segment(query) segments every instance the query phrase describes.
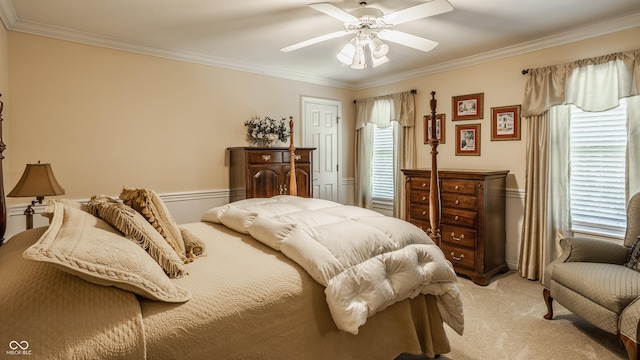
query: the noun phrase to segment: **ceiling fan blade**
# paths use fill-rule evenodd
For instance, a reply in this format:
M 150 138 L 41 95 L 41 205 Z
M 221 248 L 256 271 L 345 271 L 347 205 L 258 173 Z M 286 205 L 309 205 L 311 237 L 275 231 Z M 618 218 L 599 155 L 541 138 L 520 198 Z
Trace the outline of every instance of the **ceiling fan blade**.
M 310 39 L 279 49 L 283 52 L 289 52 L 318 43 L 324 41 L 332 39 L 341 37 L 349 33 L 346 31 L 340 31 L 328 34 L 327 34 Z
M 315 3 L 313 4 L 309 4 L 309 8 L 310 7 L 318 11 L 322 12 L 343 22 L 358 22 L 358 18 L 347 12 L 337 7 L 330 3 Z
M 437 42 L 407 33 L 395 30 L 386 29 L 379 32 L 378 36 L 380 39 L 389 41 L 409 47 L 426 52 L 430 51 L 438 45 L 438 42 Z
M 421 4 L 401 10 L 383 16 L 384 22 L 390 25 L 400 24 L 423 18 L 432 16 L 452 11 L 454 9 L 447 0 L 434 0 Z

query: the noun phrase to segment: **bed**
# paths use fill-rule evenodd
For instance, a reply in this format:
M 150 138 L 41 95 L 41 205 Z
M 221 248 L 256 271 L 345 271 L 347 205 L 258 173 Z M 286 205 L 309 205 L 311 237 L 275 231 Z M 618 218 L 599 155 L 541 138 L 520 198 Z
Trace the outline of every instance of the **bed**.
M 432 358 L 451 351 L 444 326 L 450 326 L 461 335 L 464 325 L 462 306 L 452 267 L 429 237 L 409 223 L 365 210 L 317 199 L 305 199 L 292 195 L 239 201 L 206 211 L 200 222 L 177 225 L 154 190 L 124 187 L 119 200 L 96 194 L 87 205 L 62 199 L 50 202 L 43 215 L 50 217 L 50 225 L 18 233 L 0 247 L 0 349 L 6 356 L 28 356 L 33 359 L 394 359 L 414 354 Z M 352 242 L 337 236 L 346 233 Z M 355 248 L 346 243 L 360 243 Z

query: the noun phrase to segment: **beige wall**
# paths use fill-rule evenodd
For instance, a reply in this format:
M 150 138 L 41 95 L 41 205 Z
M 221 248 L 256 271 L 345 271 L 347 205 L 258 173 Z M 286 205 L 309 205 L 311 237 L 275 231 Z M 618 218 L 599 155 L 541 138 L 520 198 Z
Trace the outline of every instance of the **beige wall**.
M 546 66 L 609 53 L 640 48 L 640 27 L 630 30 L 454 70 L 357 91 L 329 87 L 154 57 L 13 32 L 0 31 L 0 91 L 5 102 L 4 140 L 7 145 L 4 182 L 7 192 L 13 188 L 26 164 L 39 161 L 52 163 L 56 175 L 71 199 L 85 199 L 96 193 L 117 195 L 122 185 L 151 187 L 162 194 L 228 189 L 228 171 L 225 156 L 226 147 L 246 144 L 243 122 L 255 115 L 288 116 L 301 119 L 301 97 L 306 96 L 338 100 L 342 102 L 343 185 L 352 191 L 353 167 L 354 99 L 417 89 L 417 119 L 418 167 L 430 167 L 429 147 L 423 143 L 423 116 L 429 113 L 429 92 L 437 91 L 438 113 L 446 113 L 446 143 L 439 147 L 439 168 L 510 169 L 507 185 L 507 263 L 514 269 L 517 262 L 522 215 L 527 131 L 523 122 L 521 141 L 490 142 L 490 107 L 521 104 L 525 77 L 521 75 L 521 69 Z M 484 120 L 451 122 L 451 96 L 483 92 L 485 100 Z M 455 124 L 481 123 L 481 156 L 454 156 Z M 184 221 L 197 221 L 200 212 L 193 210 L 193 201 L 180 199 L 172 204 Z M 9 227 L 14 234 L 23 227 L 22 205 L 27 199 L 10 199 L 7 203 L 16 205 Z M 297 122 L 296 144 L 301 144 L 300 126 Z M 212 204 L 205 199 L 197 199 L 203 208 Z
M 640 26 L 633 29 L 574 43 L 489 62 L 482 64 L 421 77 L 392 84 L 358 91 L 355 97 L 363 98 L 413 89 L 419 90 L 416 96 L 418 167 L 431 168 L 430 147 L 424 143 L 424 126 L 421 116 L 430 114 L 429 101 L 431 91 L 435 91 L 438 102 L 437 113 L 446 113 L 446 143 L 438 147 L 439 154 L 438 163 L 439 168 L 481 169 L 505 169 L 510 171 L 507 181 L 507 188 L 523 190 L 525 185 L 526 123 L 522 123 L 522 141 L 491 141 L 491 107 L 522 104 L 525 77 L 521 73 L 522 69 L 542 67 L 615 52 L 631 50 L 640 48 Z M 483 120 L 452 121 L 451 97 L 454 96 L 484 92 L 484 116 Z M 481 123 L 481 156 L 455 156 L 455 125 Z
M 11 110 L 5 125 L 12 141 L 8 144 L 7 157 L 11 159 L 5 177 L 6 188 L 10 190 L 19 179 L 26 163 L 50 162 L 59 181 L 66 190 L 66 196 L 73 199 L 83 199 L 97 193 L 117 195 L 123 185 L 150 187 L 161 193 L 228 189 L 228 173 L 225 162 L 225 148 L 246 145 L 244 121 L 256 115 L 278 117 L 291 115 L 298 121 L 301 116 L 301 96 L 307 96 L 340 100 L 344 104 L 353 103 L 352 91 L 171 60 L 13 32 L 8 32 L 11 99 Z M 353 119 L 353 106 L 344 106 L 345 129 L 352 129 L 349 119 Z M 296 123 L 296 144 L 300 144 L 300 124 Z M 349 147 L 352 137 L 345 131 L 344 144 Z M 346 177 L 353 177 L 350 166 L 343 172 Z M 26 199 L 9 199 L 10 203 L 24 203 Z
M 245 145 L 243 121 L 256 115 L 289 116 L 300 119 L 301 96 L 308 96 L 340 100 L 343 104 L 343 179 L 353 178 L 353 99 L 417 89 L 417 119 L 418 167 L 430 167 L 429 148 L 424 142 L 422 115 L 429 114 L 429 92 L 437 91 L 438 113 L 446 113 L 446 144 L 439 146 L 441 168 L 509 169 L 508 188 L 524 189 L 526 125 L 522 123 L 522 141 L 490 141 L 490 107 L 521 104 L 525 77 L 521 75 L 521 69 L 543 66 L 640 47 L 640 27 L 630 30 L 486 63 L 358 91 L 352 91 L 160 58 L 13 32 L 0 33 L 0 48 L 6 56 L 0 56 L 0 90 L 4 93 L 11 89 L 11 101 L 5 112 L 5 135 L 7 146 L 5 168 L 5 186 L 9 191 L 20 177 L 25 164 L 38 161 L 50 162 L 70 198 L 85 198 L 98 192 L 115 194 L 123 184 L 151 187 L 160 192 L 172 192 L 226 189 L 228 181 L 225 160 L 225 147 Z M 484 92 L 484 120 L 451 122 L 451 96 Z M 455 124 L 481 123 L 481 156 L 455 156 Z M 298 124 L 296 143 L 301 144 Z M 11 69 L 7 88 L 7 68 Z

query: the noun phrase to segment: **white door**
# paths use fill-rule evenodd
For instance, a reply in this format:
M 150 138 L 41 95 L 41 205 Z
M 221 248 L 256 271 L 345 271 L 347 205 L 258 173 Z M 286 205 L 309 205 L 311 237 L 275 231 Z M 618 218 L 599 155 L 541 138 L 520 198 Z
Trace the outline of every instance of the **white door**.
M 340 101 L 303 97 L 303 131 L 304 143 L 306 147 L 315 147 L 312 160 L 313 184 L 313 197 L 339 202 L 339 147 L 338 143 L 339 137 L 339 121 L 341 114 L 341 105 Z

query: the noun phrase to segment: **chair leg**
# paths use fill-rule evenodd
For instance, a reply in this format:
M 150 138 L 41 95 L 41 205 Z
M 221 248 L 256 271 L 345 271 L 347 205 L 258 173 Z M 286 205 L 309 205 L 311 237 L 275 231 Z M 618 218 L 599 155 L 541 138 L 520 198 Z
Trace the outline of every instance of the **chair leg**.
M 629 360 L 638 360 L 639 349 L 639 345 L 633 340 L 626 336 L 621 333 L 619 336 L 627 352 Z
M 552 307 L 553 299 L 550 294 L 550 290 L 546 289 L 543 289 L 543 296 L 548 312 L 544 316 L 545 319 L 550 320 L 553 318 L 553 309 Z

